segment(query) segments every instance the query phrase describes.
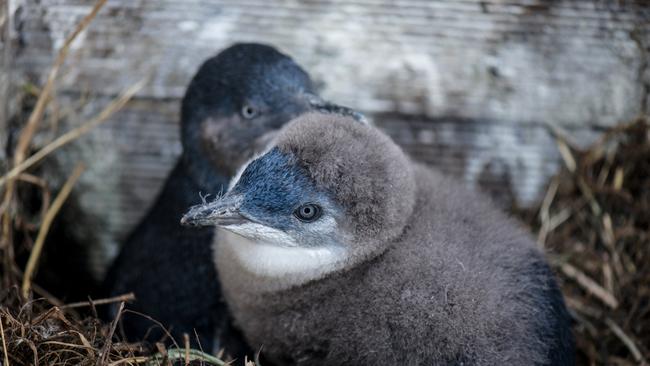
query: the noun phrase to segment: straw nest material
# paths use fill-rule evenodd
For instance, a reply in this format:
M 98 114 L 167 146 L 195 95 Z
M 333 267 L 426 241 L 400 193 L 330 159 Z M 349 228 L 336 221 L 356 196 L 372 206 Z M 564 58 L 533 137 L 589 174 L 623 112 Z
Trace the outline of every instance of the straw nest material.
M 50 200 L 50 183 L 33 169 L 57 150 L 83 136 L 121 109 L 146 84 L 146 78 L 127 88 L 95 116 L 41 146 L 35 146 L 34 136 L 46 127 L 48 121 L 55 126 L 62 117 L 58 112 L 55 86 L 73 42 L 90 24 L 107 0 L 97 0 L 91 10 L 76 26 L 66 39 L 54 60 L 43 86 L 25 89 L 35 100 L 26 108 L 20 131 L 5 150 L 10 151 L 10 161 L 0 161 L 6 171 L 0 175 L 0 365 L 162 365 L 185 364 L 225 365 L 220 358 L 189 347 L 189 337 L 171 342 L 174 346 L 167 348 L 162 343 L 124 342 L 116 331 L 123 312 L 124 303 L 133 299 L 132 293 L 114 298 L 70 304 L 65 304 L 32 281 L 35 275 L 50 227 L 84 169 L 79 163 L 54 198 Z M 102 322 L 97 315 L 96 306 L 105 306 L 112 303 L 120 304 L 117 316 L 109 323 Z M 35 220 L 32 216 L 34 202 L 24 199 L 20 193 L 25 186 L 35 187 L 40 193 L 38 216 Z M 17 258 L 26 253 L 28 258 L 25 264 Z M 236 364 L 255 365 L 244 359 Z M 155 340 L 169 344 L 169 339 Z
M 646 365 L 650 357 L 650 123 L 648 119 L 640 118 L 631 123 L 618 126 L 608 131 L 595 143 L 586 149 L 579 149 L 566 138 L 556 133 L 559 148 L 565 164 L 562 172 L 551 181 L 545 198 L 533 215 L 523 215 L 538 234 L 538 241 L 547 251 L 561 281 L 565 298 L 575 320 L 574 330 L 578 351 L 578 363 L 582 365 Z
M 116 331 L 122 308 L 113 322 L 103 323 L 96 315 L 94 304 L 102 305 L 112 301 L 128 300 L 131 296 L 96 302 L 86 302 L 54 306 L 52 299 L 43 298 L 26 302 L 19 293 L 17 285 L 0 292 L 0 329 L 2 333 L 0 351 L 0 365 L 107 365 L 111 366 L 124 365 L 142 365 L 146 366 L 169 365 L 227 365 L 220 358 L 189 347 L 189 338 L 184 342 L 185 346 L 175 346 L 167 348 L 161 343 L 136 342 L 132 343 L 121 341 Z M 81 315 L 75 310 L 87 306 L 93 310 L 90 314 Z M 238 364 L 250 366 L 255 364 L 244 360 Z

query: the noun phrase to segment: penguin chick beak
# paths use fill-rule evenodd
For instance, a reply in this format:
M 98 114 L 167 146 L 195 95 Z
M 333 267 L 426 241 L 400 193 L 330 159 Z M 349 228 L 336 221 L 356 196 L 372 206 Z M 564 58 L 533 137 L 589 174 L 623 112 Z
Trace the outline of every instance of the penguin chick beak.
M 326 101 L 316 95 L 308 93 L 304 93 L 303 95 L 307 101 L 311 109 L 323 113 L 328 113 L 351 117 L 358 122 L 365 124 L 369 124 L 369 122 L 364 115 L 352 109 L 332 103 Z
M 230 195 L 226 195 L 212 202 L 198 205 L 191 207 L 187 213 L 180 220 L 181 225 L 188 226 L 221 226 L 225 227 L 231 225 L 238 225 L 250 221 L 246 217 L 242 216 L 239 209 L 241 204 L 241 196 L 237 195 Z

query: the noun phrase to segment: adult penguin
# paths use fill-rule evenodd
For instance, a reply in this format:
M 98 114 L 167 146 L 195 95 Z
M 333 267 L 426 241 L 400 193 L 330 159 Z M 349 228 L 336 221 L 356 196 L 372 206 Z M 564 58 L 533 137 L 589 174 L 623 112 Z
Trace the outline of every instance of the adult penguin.
M 213 194 L 225 191 L 228 181 L 240 166 L 265 145 L 282 125 L 298 115 L 311 110 L 343 112 L 361 118 L 358 114 L 342 107 L 325 102 L 314 94 L 313 84 L 308 74 L 288 56 L 267 45 L 249 43 L 233 45 L 204 62 L 190 83 L 182 102 L 181 133 L 183 152 L 168 178 L 154 205 L 128 238 L 109 271 L 105 287 L 112 296 L 134 291 L 136 299 L 122 316 L 123 329 L 129 340 L 160 340 L 165 333 L 152 318 L 169 331 L 176 342 L 181 342 L 183 333 L 188 333 L 194 345 L 204 349 L 239 348 L 223 342 L 238 339 L 237 335 L 232 333 L 212 258 L 211 245 L 214 233 L 214 228 L 190 229 L 180 226 L 178 221 L 187 207 L 201 202 L 200 192 Z M 111 315 L 115 316 L 115 305 Z

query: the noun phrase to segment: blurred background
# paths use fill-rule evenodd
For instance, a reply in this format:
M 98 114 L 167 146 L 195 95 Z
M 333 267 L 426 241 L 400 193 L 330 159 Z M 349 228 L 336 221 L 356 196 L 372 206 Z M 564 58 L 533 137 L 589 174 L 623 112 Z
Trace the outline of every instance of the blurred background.
M 205 0 L 179 1 L 109 0 L 86 30 L 73 43 L 54 90 L 55 101 L 34 141 L 34 149 L 96 114 L 122 91 L 146 76 L 148 82 L 124 108 L 92 132 L 52 156 L 38 168 L 55 188 L 63 182 L 77 161 L 86 161 L 87 170 L 78 182 L 66 208 L 70 236 L 89 244 L 93 275 L 99 279 L 125 237 L 146 212 L 181 150 L 178 132 L 180 100 L 192 75 L 203 61 L 234 42 L 252 41 L 272 44 L 295 59 L 317 80 L 324 98 L 363 111 L 414 158 L 461 178 L 466 184 L 488 192 L 503 208 L 533 209 L 539 206 L 550 180 L 564 163 L 554 135 L 569 136 L 572 148 L 585 147 L 597 140 L 607 129 L 647 114 L 650 107 L 650 3 L 645 1 L 507 0 L 373 0 Z M 92 8 L 94 2 L 82 0 L 2 0 L 2 47 L 0 139 L 13 146 L 57 53 L 67 35 Z M 2 149 L 0 159 L 6 167 L 7 148 Z

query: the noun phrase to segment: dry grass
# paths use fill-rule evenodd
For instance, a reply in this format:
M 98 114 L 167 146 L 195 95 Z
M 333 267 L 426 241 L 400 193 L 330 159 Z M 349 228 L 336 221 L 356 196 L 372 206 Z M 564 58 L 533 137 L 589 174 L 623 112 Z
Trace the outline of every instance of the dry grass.
M 2 325 L 2 353 L 7 365 L 166 365 L 176 362 L 182 364 L 226 365 L 225 363 L 213 356 L 192 349 L 166 349 L 160 344 L 153 347 L 145 343 L 129 343 L 119 341 L 115 334 L 117 318 L 109 324 L 102 323 L 97 317 L 89 316 L 83 317 L 66 306 L 60 307 L 54 306 L 45 299 L 24 301 L 16 286 L 0 293 L 0 325 Z M 93 307 L 92 303 L 82 304 Z M 124 300 L 117 297 L 114 301 Z
M 132 343 L 122 342 L 115 332 L 125 303 L 134 299 L 132 294 L 106 299 L 78 303 L 64 304 L 32 281 L 49 228 L 83 170 L 80 163 L 50 204 L 50 187 L 45 180 L 26 171 L 63 146 L 73 142 L 107 120 L 124 106 L 145 84 L 144 80 L 135 83 L 112 101 L 95 117 L 54 139 L 33 154 L 28 153 L 34 149 L 32 141 L 45 118 L 59 120 L 58 105 L 53 91 L 60 70 L 64 64 L 71 44 L 78 35 L 89 26 L 107 0 L 98 0 L 88 15 L 84 17 L 67 38 L 53 63 L 44 86 L 34 92 L 38 100 L 19 136 L 17 145 L 11 156 L 10 169 L 0 177 L 1 198 L 0 211 L 2 218 L 0 245 L 0 335 L 0 365 L 145 365 L 198 364 L 225 365 L 223 361 L 213 356 L 190 348 L 187 341 L 185 348 L 166 349 L 162 344 Z M 22 183 L 33 184 L 42 190 L 41 220 L 38 225 L 29 224 L 30 219 L 19 217 L 22 204 L 15 193 L 17 185 Z M 97 316 L 96 306 L 102 306 L 116 302 L 120 304 L 117 317 L 109 324 L 103 323 Z M 14 253 L 18 247 L 32 249 L 24 273 L 15 262 Z M 28 232 L 38 231 L 35 243 L 28 238 L 20 243 L 14 233 L 17 229 Z M 90 308 L 89 312 L 82 313 L 77 311 L 81 307 Z
M 595 143 L 587 149 L 578 149 L 564 136 L 555 132 L 565 165 L 563 171 L 551 181 L 545 198 L 537 210 L 527 212 L 522 215 L 537 231 L 539 244 L 546 249 L 562 282 L 564 295 L 576 321 L 575 330 L 580 365 L 647 365 L 650 358 L 650 121 L 644 117 L 629 123 L 623 124 L 608 131 Z

